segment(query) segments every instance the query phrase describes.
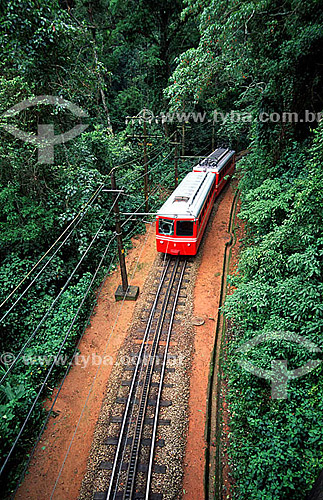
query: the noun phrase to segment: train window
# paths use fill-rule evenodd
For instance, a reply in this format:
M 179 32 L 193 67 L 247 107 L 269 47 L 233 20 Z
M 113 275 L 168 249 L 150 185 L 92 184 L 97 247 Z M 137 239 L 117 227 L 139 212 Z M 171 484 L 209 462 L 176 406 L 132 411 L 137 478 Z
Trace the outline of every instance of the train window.
M 187 196 L 175 196 L 173 203 L 174 202 L 187 202 L 189 201 L 189 197 Z
M 158 226 L 159 230 L 159 234 L 166 235 L 173 235 L 174 233 L 174 221 L 165 219 L 159 219 Z
M 179 220 L 177 222 L 176 228 L 176 232 L 177 236 L 193 236 L 193 221 Z

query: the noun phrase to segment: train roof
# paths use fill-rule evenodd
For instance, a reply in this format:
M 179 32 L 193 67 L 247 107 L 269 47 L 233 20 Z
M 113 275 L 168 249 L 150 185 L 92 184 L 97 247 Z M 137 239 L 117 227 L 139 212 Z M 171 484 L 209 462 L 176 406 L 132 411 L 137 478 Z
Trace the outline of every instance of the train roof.
M 227 148 L 218 148 L 196 166 L 194 168 L 194 172 L 205 172 L 210 171 L 208 172 L 218 173 L 224 166 L 233 156 L 236 152 Z
M 157 216 L 161 216 L 179 218 L 194 218 L 198 217 L 204 201 L 215 180 L 214 174 L 210 172 L 189 172 L 163 205 L 157 212 Z

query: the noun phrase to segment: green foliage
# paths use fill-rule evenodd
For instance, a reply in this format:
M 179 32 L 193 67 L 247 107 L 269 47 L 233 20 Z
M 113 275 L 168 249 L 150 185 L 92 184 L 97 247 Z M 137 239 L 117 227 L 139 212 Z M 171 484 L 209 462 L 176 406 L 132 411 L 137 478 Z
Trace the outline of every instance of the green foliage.
M 321 334 L 323 325 L 322 280 L 322 124 L 313 142 L 313 130 L 318 124 L 306 123 L 304 119 L 305 109 L 320 113 L 322 106 L 321 91 L 323 80 L 322 65 L 322 9 L 318 10 L 320 2 L 302 3 L 291 0 L 282 4 L 275 1 L 222 1 L 206 2 L 188 0 L 182 17 L 194 15 L 199 24 L 200 38 L 198 47 L 191 47 L 177 58 L 177 65 L 165 93 L 173 110 L 206 110 L 211 121 L 217 111 L 214 123 L 217 141 L 231 144 L 235 149 L 250 148 L 250 154 L 238 163 L 242 204 L 240 214 L 245 223 L 246 235 L 237 273 L 229 278 L 236 291 L 226 300 L 225 312 L 233 323 L 233 338 L 228 345 L 225 371 L 228 382 L 228 399 L 231 413 L 229 454 L 234 480 L 234 499 L 304 498 L 322 467 L 321 412 L 321 367 L 305 377 L 289 383 L 289 401 L 270 401 L 270 383 L 238 369 L 236 348 L 262 332 L 293 332 L 310 339 L 322 348 Z M 303 349 L 296 349 L 285 343 L 258 346 L 248 354 L 248 359 L 263 369 L 270 369 L 272 359 L 287 359 L 289 369 L 301 367 L 309 359 Z M 264 122 L 259 119 L 261 113 L 298 113 L 299 121 Z
M 225 372 L 228 378 L 228 399 L 231 415 L 231 439 L 229 453 L 233 474 L 236 480 L 234 498 L 284 498 L 303 499 L 323 467 L 322 412 L 322 365 L 306 376 L 290 381 L 288 385 L 289 399 L 280 401 L 270 399 L 270 383 L 242 370 L 237 363 L 239 356 L 236 351 L 239 346 L 263 332 L 292 332 L 312 341 L 322 349 L 323 309 L 322 261 L 323 250 L 322 227 L 323 189 L 322 160 L 323 128 L 321 124 L 315 135 L 315 139 L 305 162 L 299 161 L 298 169 L 284 170 L 284 162 L 278 164 L 282 174 L 279 178 L 260 180 L 258 187 L 251 187 L 252 183 L 247 179 L 252 163 L 257 161 L 257 153 L 243 163 L 243 198 L 240 216 L 247 224 L 249 245 L 241 252 L 237 273 L 229 279 L 236 288 L 233 294 L 227 297 L 225 308 L 227 316 L 233 321 L 234 337 L 228 345 Z M 270 370 L 272 359 L 287 359 L 289 370 L 301 367 L 313 357 L 306 349 L 285 341 L 269 341 L 257 346 L 247 353 L 245 359 L 264 369 Z M 291 144 L 291 157 L 295 147 Z M 303 156 L 300 147 L 299 160 Z
M 39 123 L 53 123 L 56 135 L 67 131 L 79 123 L 79 119 L 59 106 L 37 105 L 22 111 L 10 119 L 1 117 L 4 112 L 21 101 L 41 95 L 61 96 L 86 110 L 89 116 L 83 119 L 89 126 L 85 132 L 71 141 L 54 147 L 55 160 L 53 165 L 37 163 L 37 147 L 23 142 L 1 128 L 0 141 L 0 303 L 5 300 L 57 238 L 70 224 L 101 184 L 110 185 L 110 170 L 117 166 L 117 180 L 129 196 L 120 197 L 120 211 L 132 212 L 143 207 L 142 146 L 129 142 L 125 128 L 125 117 L 139 112 L 144 106 L 157 110 L 163 109 L 162 90 L 168 79 L 174 59 L 182 47 L 180 40 L 185 33 L 185 25 L 180 21 L 181 1 L 170 2 L 167 6 L 152 1 L 144 3 L 98 0 L 87 2 L 80 0 L 74 2 L 10 0 L 0 6 L 0 38 L 2 49 L 0 85 L 0 125 L 8 121 L 21 130 L 36 133 Z M 1 488 L 7 492 L 13 487 L 44 418 L 43 399 L 51 396 L 51 390 L 63 375 L 95 301 L 94 291 L 103 278 L 115 254 L 115 245 L 111 244 L 103 265 L 70 331 L 73 319 L 89 286 L 104 249 L 114 233 L 114 217 L 110 214 L 112 199 L 110 193 L 101 193 L 87 211 L 68 239 L 33 285 L 2 322 L 0 339 L 1 353 L 18 353 L 49 309 L 102 224 L 98 237 L 68 285 L 31 342 L 0 388 L 0 445 L 1 461 L 6 457 L 67 334 L 66 343 L 24 431 L 2 479 Z M 157 210 L 174 181 L 170 166 L 173 161 L 172 149 L 165 139 L 154 141 L 149 166 L 150 207 Z M 140 218 L 132 217 L 124 227 L 126 249 L 131 246 L 131 236 L 145 227 Z M 1 309 L 1 317 L 36 275 L 38 267 Z M 46 265 L 57 245 L 41 263 Z M 1 369 L 5 372 L 9 365 L 2 364 Z M 180 164 L 181 175 L 187 166 Z M 127 177 L 124 185 L 118 180 Z
M 125 126 L 126 115 L 136 115 L 144 106 L 156 113 L 166 110 L 166 98 L 172 110 L 206 112 L 207 119 L 213 119 L 213 111 L 246 113 L 245 121 L 226 119 L 215 123 L 216 140 L 231 143 L 237 149 L 249 147 L 252 153 L 240 162 L 242 202 L 241 214 L 246 224 L 247 234 L 238 274 L 230 278 L 238 289 L 227 301 L 227 314 L 234 322 L 240 337 L 230 346 L 232 357 L 238 344 L 260 331 L 287 330 L 307 336 L 321 346 L 319 332 L 322 326 L 322 125 L 313 141 L 312 123 L 261 123 L 257 118 L 260 112 L 320 112 L 322 104 L 322 2 L 260 0 L 220 1 L 193 0 L 175 1 L 94 0 L 88 1 L 11 0 L 0 5 L 0 40 L 2 49 L 0 84 L 0 126 L 3 112 L 23 100 L 45 94 L 61 96 L 88 111 L 87 130 L 72 141 L 55 146 L 55 164 L 37 164 L 37 148 L 21 141 L 0 128 L 0 304 L 80 211 L 101 183 L 110 183 L 109 172 L 117 165 L 117 182 L 128 194 L 119 200 L 121 211 L 128 212 L 143 208 L 142 147 L 135 138 L 131 143 L 126 136 L 133 131 L 141 135 L 143 125 Z M 236 480 L 236 498 L 295 498 L 307 491 L 322 463 L 322 444 L 319 430 L 322 395 L 316 376 L 321 376 L 321 368 L 299 383 L 291 383 L 291 399 L 286 404 L 269 401 L 269 384 L 243 372 L 235 372 L 233 361 L 227 364 L 230 404 L 234 410 L 230 454 Z M 0 425 L 1 457 L 7 454 L 58 351 L 91 280 L 102 253 L 114 232 L 110 194 L 101 192 L 67 242 L 2 324 L 0 343 L 2 351 L 17 354 L 61 289 L 103 222 L 99 236 L 45 322 L 0 389 Z M 162 138 L 152 144 L 149 180 L 151 210 L 158 208 L 173 186 L 171 146 Z M 9 119 L 20 129 L 35 133 L 40 123 L 53 123 L 56 135 L 65 132 L 79 122 L 73 114 L 56 106 L 36 105 Z M 95 299 L 94 292 L 115 253 L 112 245 L 104 264 L 66 340 L 60 363 L 56 363 L 43 397 L 50 396 L 52 388 L 63 374 Z M 44 418 L 43 402 L 40 398 L 16 451 L 3 486 L 10 490 Z M 202 124 L 186 125 L 187 150 L 197 154 L 209 153 L 210 125 L 208 121 Z M 278 344 L 270 349 L 263 345 L 258 362 L 266 369 L 272 356 L 285 355 L 296 365 L 307 359 L 302 351 Z M 143 230 L 143 222 L 132 217 L 124 227 L 127 248 L 133 232 Z M 150 123 L 149 131 L 160 136 L 161 126 Z M 179 162 L 180 178 L 192 165 Z M 15 302 L 16 294 L 6 304 L 6 310 Z
M 224 113 L 234 111 L 246 114 L 251 118 L 244 120 L 216 120 L 216 133 L 219 141 L 224 139 L 237 148 L 245 147 L 249 143 L 250 135 L 255 130 L 254 140 L 260 141 L 267 154 L 277 159 L 291 137 L 304 138 L 308 133 L 311 125 L 305 122 L 291 123 L 281 121 L 277 123 L 268 122 L 264 123 L 258 120 L 259 114 L 265 112 L 271 113 L 298 112 L 303 119 L 305 109 L 320 112 L 322 103 L 320 95 L 323 76 L 319 61 L 322 61 L 322 10 L 317 8 L 321 2 L 300 3 L 296 0 L 290 0 L 282 5 L 274 0 L 266 1 L 212 1 L 207 4 L 196 0 L 188 0 L 183 16 L 196 15 L 199 22 L 200 39 L 197 47 L 190 48 L 177 58 L 177 65 L 165 93 L 173 109 L 197 109 L 202 106 L 209 114 L 211 120 L 214 110 Z

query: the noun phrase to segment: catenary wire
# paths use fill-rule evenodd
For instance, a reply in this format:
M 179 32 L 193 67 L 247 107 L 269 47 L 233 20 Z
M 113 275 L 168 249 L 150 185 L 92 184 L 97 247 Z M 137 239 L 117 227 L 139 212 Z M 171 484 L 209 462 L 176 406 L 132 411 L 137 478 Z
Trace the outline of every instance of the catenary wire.
M 1 468 L 0 473 L 0 477 L 3 472 L 15 448 L 17 443 L 20 438 L 31 415 L 40 396 L 53 369 L 57 362 L 70 333 L 74 325 L 78 315 L 94 282 L 98 272 L 106 255 L 111 243 L 116 237 L 115 234 L 110 240 L 107 245 L 103 254 L 99 265 L 96 270 L 94 275 L 90 283 L 74 316 L 57 354 L 55 356 L 54 360 L 51 365 L 40 388 L 25 419 L 11 448 Z
M 60 249 L 65 243 L 77 226 L 82 220 L 86 212 L 84 212 L 79 220 L 71 232 L 67 236 L 51 257 L 28 286 L 12 305 L 6 313 L 4 314 L 0 320 L 0 324 L 3 321 L 15 306 L 21 299 L 44 270 L 49 264 L 54 257 Z M 147 172 L 147 174 L 153 171 L 160 165 L 170 156 L 172 152 L 170 152 L 167 156 L 163 158 L 160 162 Z M 146 174 L 143 174 L 134 179 L 134 181 L 141 178 Z M 128 194 L 126 196 L 132 196 L 134 195 Z M 155 158 L 161 154 L 160 152 Z M 98 190 L 97 195 L 100 194 Z M 7 299 L 2 303 L 4 304 Z M 87 210 L 89 207 L 87 205 Z M 103 186 L 101 186 L 101 190 Z
M 106 221 L 119 197 L 120 197 L 121 193 L 119 192 L 116 197 L 113 204 L 108 213 L 104 221 L 101 225 L 87 248 L 76 266 L 65 283 L 45 314 L 41 320 L 38 324 L 36 328 L 26 341 L 10 366 L 1 378 L 0 383 L 1 384 L 12 370 L 15 365 L 31 341 L 36 335 L 42 325 L 47 318 L 50 312 L 53 308 L 57 301 L 65 290 L 75 273 L 87 254 L 98 235 Z M 121 227 L 124 227 L 128 223 L 132 216 L 136 215 L 136 213 L 145 203 L 145 199 L 137 208 L 134 212 L 132 212 L 129 216 L 123 223 Z M 162 184 L 161 183 L 155 187 L 155 190 L 150 193 L 149 196 L 150 197 L 156 193 L 159 188 Z M 166 180 L 170 174 L 163 179 Z
M 57 301 L 65 290 L 75 273 L 87 254 L 99 233 L 106 221 L 119 197 L 121 193 L 119 192 L 117 196 L 104 221 L 98 230 L 96 234 L 85 251 L 77 265 L 67 280 L 59 293 L 56 297 L 47 311 L 29 338 L 28 338 L 23 346 L 8 369 L 3 375 L 0 381 L 0 385 L 4 381 L 8 374 L 10 373 L 20 357 L 27 347 L 32 339 L 34 338 L 42 325 L 47 318 L 50 312 L 53 308 Z M 124 223 L 123 222 L 122 227 L 127 224 L 133 215 L 135 215 L 139 208 L 145 204 L 145 199 L 135 211 L 131 213 Z M 162 184 L 160 183 L 155 189 L 155 190 L 150 193 L 148 198 L 155 194 L 159 188 Z M 167 175 L 164 180 L 165 180 L 169 177 Z
M 70 232 L 69 232 L 64 240 L 63 240 L 55 251 L 33 279 L 25 289 L 11 306 L 1 318 L 0 323 L 4 321 L 4 320 L 12 310 L 23 297 L 34 283 L 36 282 L 38 278 L 41 274 L 43 272 L 66 242 L 70 237 L 76 228 L 82 221 L 87 212 L 90 207 L 89 203 L 84 211 L 81 215 Z M 100 192 L 99 190 L 96 196 L 98 196 Z M 94 197 L 92 201 L 94 201 Z
M 1 384 L 10 372 L 20 358 L 32 339 L 34 338 L 42 325 L 49 315 L 49 314 L 58 300 L 66 289 L 69 283 L 86 256 L 100 232 L 102 228 L 106 222 L 111 212 L 121 193 L 118 193 L 115 199 L 113 204 L 103 222 L 100 226 L 98 230 L 75 267 L 65 283 L 38 324 L 36 328 L 26 341 L 12 363 L 2 377 L 0 383 Z
M 95 192 L 87 202 L 83 205 L 81 209 L 67 227 L 63 232 L 37 262 L 32 268 L 24 277 L 12 291 L 0 305 L 0 309 L 3 306 L 25 281 L 44 259 L 61 239 L 69 229 L 80 216 L 85 208 L 97 197 L 99 193 L 103 188 L 105 184 L 101 184 Z
M 73 319 L 71 324 L 61 344 L 58 352 L 55 357 L 53 362 L 49 370 L 46 375 L 41 387 L 37 394 L 24 422 L 4 462 L 0 471 L 0 475 L 1 475 L 9 460 L 21 436 L 37 402 L 55 365 L 68 338 L 68 336 L 72 328 L 88 294 L 92 286 L 98 272 L 101 266 L 106 254 L 111 243 L 116 237 L 116 234 L 109 242 L 102 257 L 98 267 L 84 296 Z M 132 215 L 136 215 L 134 211 L 131 216 L 125 221 L 123 225 L 128 222 Z M 47 418 L 42 428 L 41 433 L 48 420 Z M 137 266 L 140 257 L 139 255 L 137 262 Z M 118 196 L 117 196 L 114 203 L 116 203 Z M 138 208 L 146 202 L 144 201 Z M 155 191 L 160 187 L 158 185 Z M 147 242 L 148 237 L 147 235 L 146 242 Z M 140 254 L 141 255 L 143 247 Z M 64 381 L 66 377 L 65 374 Z M 134 276 L 134 272 L 132 276 Z
M 95 279 L 98 272 L 101 266 L 107 251 L 109 247 L 111 242 L 115 239 L 115 235 L 110 241 L 106 249 L 94 276 L 84 297 L 83 298 L 75 316 L 74 317 L 71 325 L 68 331 L 51 367 L 35 400 L 25 421 L 23 426 L 20 431 L 12 448 L 4 463 L 0 473 L 1 474 L 9 459 L 15 446 L 23 431 L 26 424 L 45 385 L 55 364 L 55 362 L 60 354 L 67 339 L 68 335 L 72 328 L 75 322 L 77 316 Z M 169 157 L 171 153 L 165 157 L 160 163 L 151 170 L 155 170 L 161 163 Z M 93 243 L 97 236 L 101 228 L 100 228 L 98 232 L 93 239 L 91 243 Z M 132 215 L 136 215 L 136 212 L 133 212 Z M 128 219 L 123 225 L 124 225 L 128 222 L 129 218 Z M 114 201 L 116 202 L 118 198 Z

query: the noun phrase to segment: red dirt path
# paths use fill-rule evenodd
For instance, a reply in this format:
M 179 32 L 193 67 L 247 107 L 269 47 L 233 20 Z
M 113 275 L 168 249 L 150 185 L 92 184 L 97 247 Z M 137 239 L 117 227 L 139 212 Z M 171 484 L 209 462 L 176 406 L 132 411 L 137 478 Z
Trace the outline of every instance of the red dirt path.
M 98 368 L 98 362 L 94 355 L 111 357 L 112 362 L 101 367 L 88 400 L 59 481 L 52 498 L 56 500 L 76 500 L 86 470 L 86 466 L 96 424 L 110 373 L 118 352 L 123 342 L 135 308 L 135 302 L 125 302 L 119 315 L 121 304 L 114 301 L 114 291 L 120 283 L 120 273 L 117 269 L 105 282 L 94 314 L 79 346 L 80 354 L 92 360 L 85 368 L 80 365 L 73 366 L 67 377 L 54 408 L 59 415 L 55 418 L 51 417 L 29 468 L 29 472 L 15 498 L 23 500 L 48 500 L 51 496 L 55 483 L 93 381 Z M 131 283 L 142 287 L 156 256 L 154 226 L 148 225 L 146 234 L 133 240 L 134 247 L 127 256 L 128 273 L 130 278 L 139 256 L 139 264 Z M 103 352 L 108 341 L 107 353 Z M 116 327 L 112 328 L 118 315 Z
M 229 185 L 215 215 L 203 249 L 202 259 L 197 276 L 194 295 L 194 315 L 202 318 L 206 321 L 202 326 L 196 327 L 195 345 L 192 369 L 190 380 L 190 391 L 189 406 L 190 410 L 185 462 L 183 488 L 183 499 L 188 500 L 202 500 L 204 496 L 203 478 L 204 474 L 206 440 L 205 442 L 206 404 L 209 370 L 212 350 L 214 343 L 216 323 L 220 294 L 222 269 L 225 244 L 229 237 L 227 230 L 231 206 L 233 199 L 233 186 Z

